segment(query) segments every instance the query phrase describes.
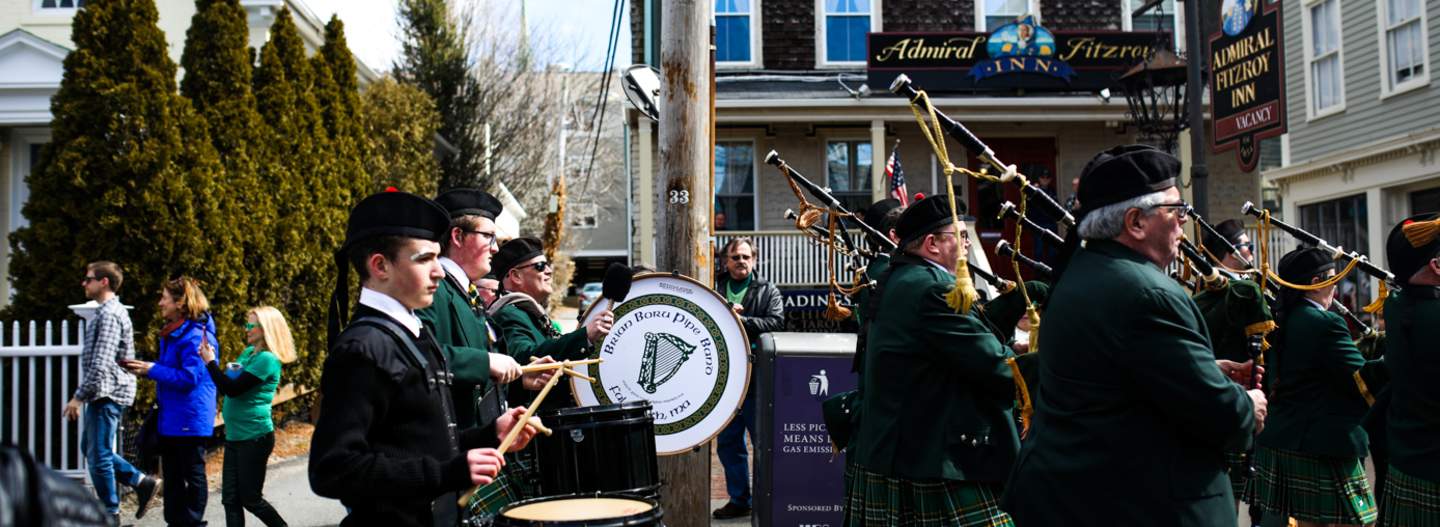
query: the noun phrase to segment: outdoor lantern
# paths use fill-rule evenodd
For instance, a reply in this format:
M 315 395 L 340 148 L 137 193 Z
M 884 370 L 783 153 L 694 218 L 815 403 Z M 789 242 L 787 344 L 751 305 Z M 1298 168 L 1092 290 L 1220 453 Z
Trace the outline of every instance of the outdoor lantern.
M 1119 78 L 1129 107 L 1129 115 L 1144 137 L 1154 141 L 1167 152 L 1176 152 L 1178 133 L 1187 127 L 1187 98 L 1190 92 L 1186 88 L 1187 62 L 1165 47 L 1157 47 L 1144 61 L 1134 66 Z

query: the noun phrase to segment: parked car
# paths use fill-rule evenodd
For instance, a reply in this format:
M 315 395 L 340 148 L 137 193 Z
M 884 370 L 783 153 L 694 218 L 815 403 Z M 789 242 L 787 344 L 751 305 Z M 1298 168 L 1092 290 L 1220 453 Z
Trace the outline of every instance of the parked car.
M 583 285 L 580 291 L 580 302 L 579 307 L 582 317 L 585 312 L 602 294 L 602 283 L 598 282 L 590 282 Z

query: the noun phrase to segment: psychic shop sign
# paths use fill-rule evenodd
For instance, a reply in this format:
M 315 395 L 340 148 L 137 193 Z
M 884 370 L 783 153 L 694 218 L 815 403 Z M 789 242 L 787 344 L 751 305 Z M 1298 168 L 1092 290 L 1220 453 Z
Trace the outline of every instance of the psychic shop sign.
M 911 77 L 917 87 L 932 93 L 969 93 L 989 91 L 1095 91 L 1116 86 L 1120 75 L 1144 59 L 1157 42 L 1171 37 L 1151 32 L 1091 31 L 1050 31 L 1037 25 L 1031 26 L 1023 18 L 988 34 L 971 32 L 921 33 L 871 33 L 868 38 L 867 85 L 886 88 L 901 72 Z
M 1255 170 L 1259 157 L 1259 140 L 1286 133 L 1284 54 L 1280 9 L 1265 0 L 1221 0 L 1221 30 L 1209 38 L 1209 51 L 1211 62 L 1209 85 L 1213 119 L 1213 135 L 1212 150 L 1217 153 L 1232 149 L 1236 150 L 1241 169 L 1247 172 Z
M 840 321 L 832 321 L 824 317 L 829 292 L 825 289 L 799 288 L 782 288 L 781 292 L 783 296 L 785 331 L 813 333 L 855 333 L 858 328 L 853 316 Z M 853 309 L 858 309 L 858 306 L 849 306 Z

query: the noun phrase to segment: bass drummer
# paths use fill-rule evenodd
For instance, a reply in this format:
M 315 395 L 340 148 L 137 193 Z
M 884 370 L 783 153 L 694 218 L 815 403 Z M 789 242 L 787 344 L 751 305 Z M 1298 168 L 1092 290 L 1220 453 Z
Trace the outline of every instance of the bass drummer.
M 528 363 L 531 357 L 550 357 L 557 361 L 585 359 L 594 344 L 601 342 L 610 331 L 615 318 L 608 309 L 600 313 L 583 326 L 569 333 L 562 333 L 560 327 L 549 316 L 548 304 L 553 291 L 553 266 L 546 256 L 540 239 L 532 237 L 520 237 L 503 243 L 492 261 L 493 272 L 500 282 L 500 296 L 487 308 L 488 314 L 500 330 L 507 352 L 518 361 Z M 575 406 L 569 382 L 560 382 L 547 396 L 537 410 L 537 414 Z M 516 390 L 512 386 L 510 404 L 528 404 L 536 393 Z

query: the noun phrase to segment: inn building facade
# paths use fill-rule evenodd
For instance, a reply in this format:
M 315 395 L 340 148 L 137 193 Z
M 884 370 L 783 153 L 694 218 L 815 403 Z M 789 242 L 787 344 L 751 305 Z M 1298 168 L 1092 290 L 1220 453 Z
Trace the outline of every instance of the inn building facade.
M 954 192 L 974 222 L 979 240 L 993 263 L 995 242 L 1011 233 L 995 216 L 1004 200 L 1018 202 L 1018 191 L 957 176 L 950 187 L 906 100 L 887 92 L 891 79 L 903 72 L 929 92 L 937 108 L 965 124 L 1007 163 L 1013 163 L 1033 181 L 1045 181 L 1058 202 L 1066 201 L 1084 164 L 1100 150 L 1141 140 L 1115 80 L 1162 39 L 1183 44 L 1183 20 L 1173 0 L 1142 16 L 1132 16 L 1138 0 L 716 0 L 716 144 L 714 156 L 714 232 L 717 246 L 735 235 L 756 238 L 761 252 L 760 273 L 790 287 L 817 287 L 828 279 L 823 253 L 796 231 L 784 211 L 799 207 L 783 175 L 763 162 L 767 152 L 774 149 L 794 169 L 831 190 L 854 211 L 888 194 L 885 168 L 893 153 L 901 166 L 909 193 Z M 658 131 L 654 122 L 632 111 L 628 119 L 634 211 L 633 260 L 654 264 L 657 231 Z M 1239 171 L 1233 155 L 1210 157 L 1209 203 L 1216 216 L 1231 217 L 1244 201 L 1261 201 L 1258 175 Z M 659 0 L 631 0 L 632 61 L 658 66 Z M 981 165 L 954 142 L 947 143 L 953 163 L 976 169 Z M 1035 37 L 1028 55 L 1013 39 L 1022 22 Z M 1044 256 L 1054 250 L 1033 239 L 1025 240 L 1023 251 Z
M 1280 166 L 1263 171 L 1263 184 L 1278 190 L 1285 218 L 1335 244 L 1370 255 L 1375 260 L 1383 263 L 1385 238 L 1393 224 L 1412 214 L 1440 211 L 1440 92 L 1430 71 L 1440 40 L 1440 0 L 1283 0 L 1289 129 Z M 1375 281 L 1365 280 L 1342 286 L 1342 296 L 1348 290 L 1362 301 L 1373 298 Z

